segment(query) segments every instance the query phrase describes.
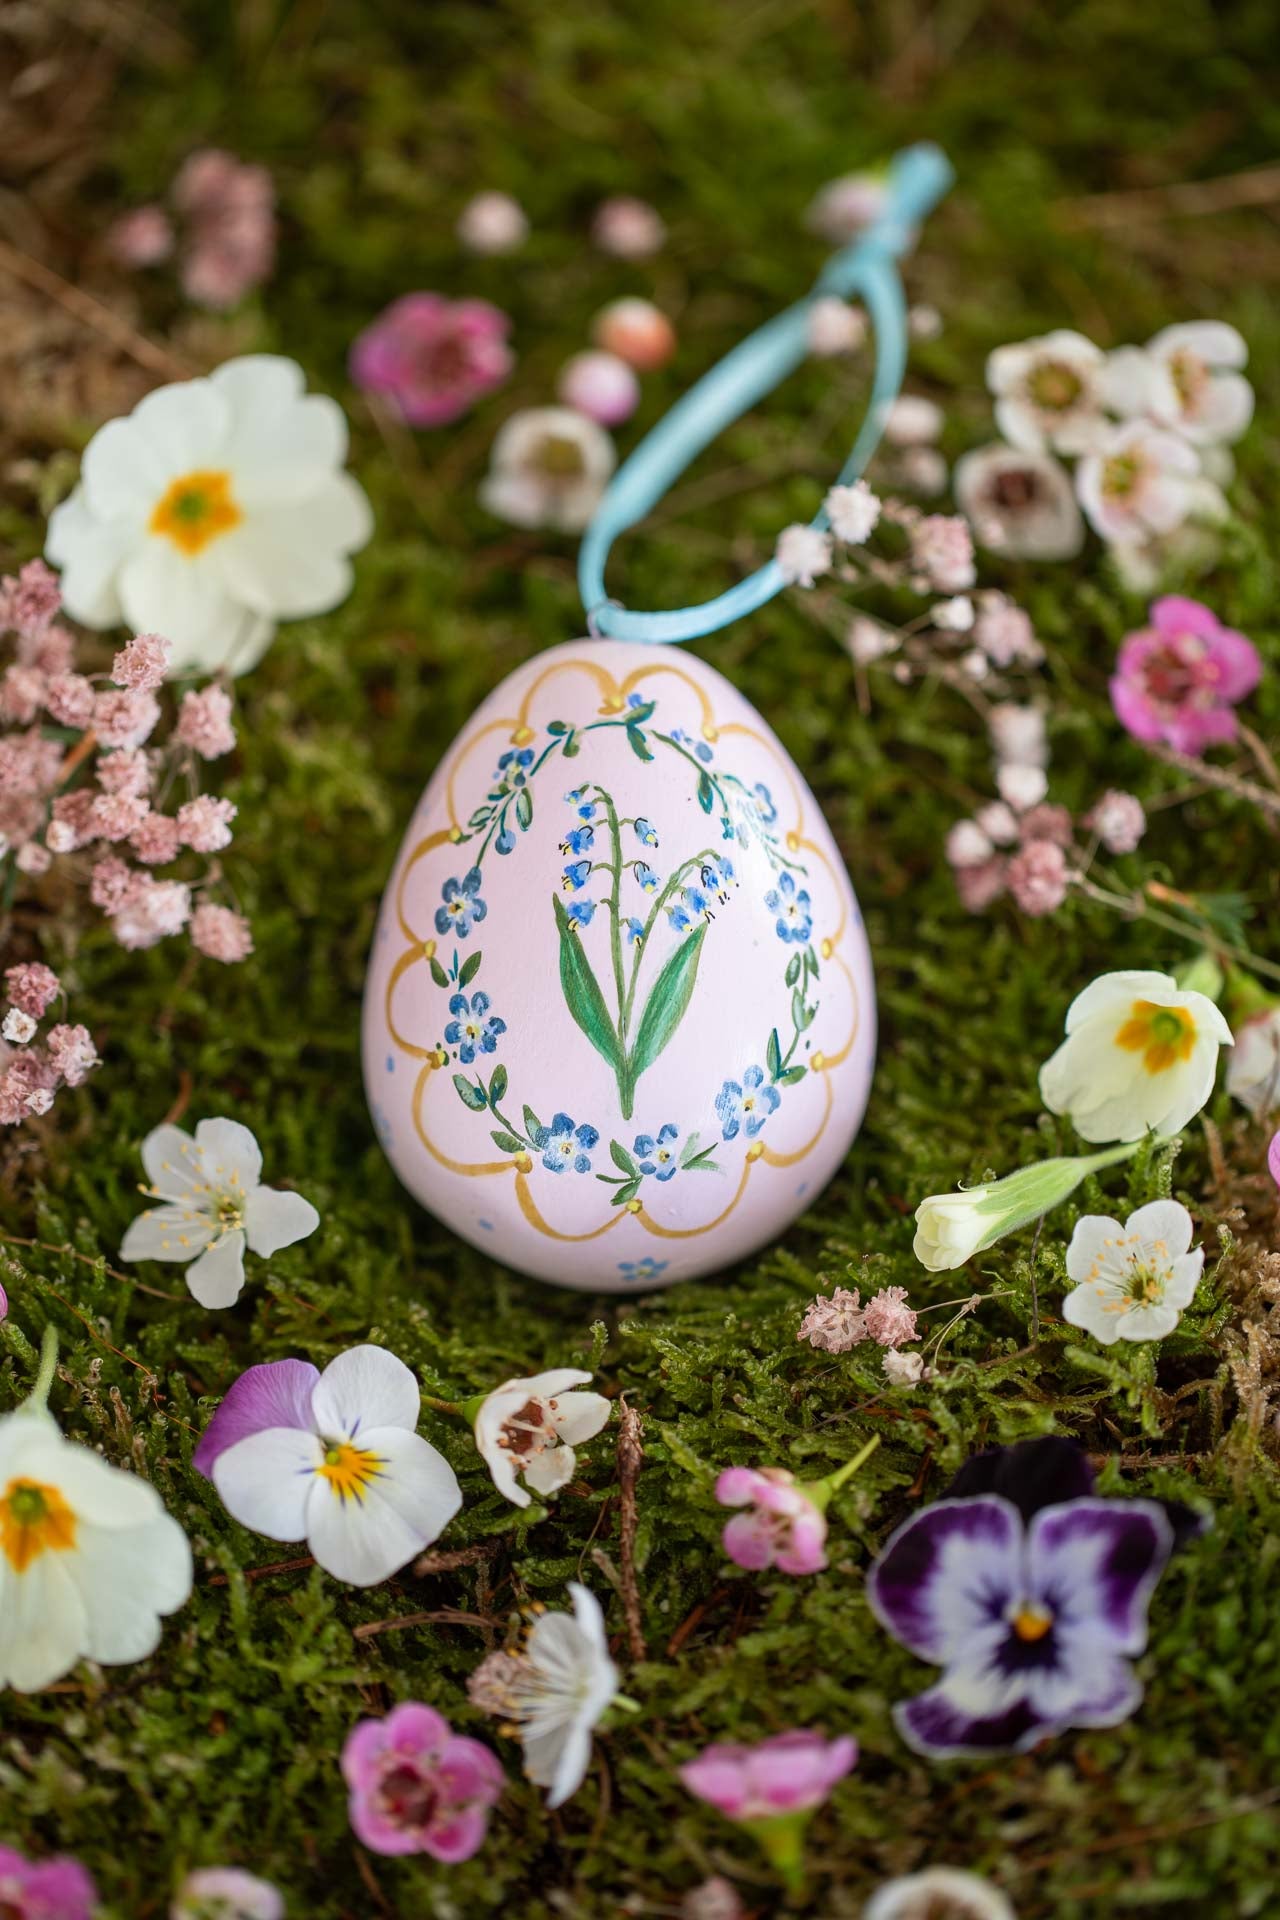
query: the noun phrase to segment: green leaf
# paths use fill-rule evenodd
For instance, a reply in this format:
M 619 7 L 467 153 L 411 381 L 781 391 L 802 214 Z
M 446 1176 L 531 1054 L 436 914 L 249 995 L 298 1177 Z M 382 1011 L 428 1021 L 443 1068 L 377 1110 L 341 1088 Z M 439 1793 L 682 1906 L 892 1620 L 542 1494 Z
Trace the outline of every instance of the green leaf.
M 499 1149 L 505 1152 L 516 1152 L 523 1151 L 525 1143 L 509 1132 L 502 1130 L 494 1130 L 491 1134 L 491 1138 Z
M 572 757 L 577 757 L 580 751 L 580 741 L 576 732 L 571 729 L 566 734 L 563 749 L 563 756 L 567 758 Z
M 569 724 L 558 720 L 548 723 L 547 730 L 549 734 L 556 736 L 564 735 L 570 731 Z
M 630 1061 L 631 1080 L 633 1084 L 660 1055 L 674 1034 L 688 1006 L 693 990 L 706 929 L 705 923 L 678 945 L 665 963 L 654 982 L 640 1020 Z
M 443 988 L 449 985 L 449 976 L 442 964 L 436 957 L 432 956 L 430 962 L 430 969 L 433 980 L 436 985 Z
M 631 1154 L 617 1140 L 611 1140 L 610 1145 L 610 1155 L 613 1162 L 623 1173 L 632 1179 L 638 1175 L 638 1167 Z
M 771 1082 L 777 1082 L 781 1072 L 781 1050 L 778 1032 L 775 1026 L 770 1034 L 766 1050 L 766 1064 Z
M 803 993 L 797 989 L 792 996 L 792 1017 L 796 1032 L 804 1032 L 812 1023 L 816 1016 L 817 1006 L 810 1007 L 805 1004 Z
M 526 1133 L 530 1141 L 535 1141 L 539 1134 L 543 1131 L 542 1124 L 530 1106 L 526 1103 L 523 1107 L 523 1116 Z
M 459 986 L 467 987 L 479 971 L 482 958 L 482 952 L 478 951 L 469 956 L 464 962 L 459 973 Z
M 615 1207 L 624 1204 L 637 1196 L 640 1183 L 638 1175 L 635 1179 L 619 1185 L 615 1194 L 611 1197 L 610 1204 Z
M 704 812 L 709 814 L 712 810 L 714 799 L 714 789 L 709 775 L 705 771 L 700 774 L 697 792 L 699 804 Z
M 654 760 L 654 755 L 647 745 L 643 734 L 639 729 L 629 725 L 626 731 L 629 744 L 634 752 L 640 760 L 647 762 Z
M 817 957 L 811 944 L 804 952 L 804 963 L 806 974 L 813 979 L 819 978 L 819 966 Z
M 796 1064 L 790 1067 L 778 1077 L 776 1084 L 781 1087 L 792 1086 L 805 1077 L 806 1069 L 803 1065 Z
M 794 952 L 788 962 L 785 974 L 785 984 L 789 987 L 794 987 L 800 975 L 802 963 L 802 955 L 798 952 Z
M 527 831 L 532 822 L 533 816 L 533 799 L 531 790 L 526 786 L 518 791 L 515 804 L 517 823 L 522 831 Z
M 495 1068 L 491 1078 L 488 1095 L 489 1103 L 491 1107 L 503 1098 L 509 1083 L 508 1071 L 504 1065 L 500 1064 Z
M 567 1006 L 576 1023 L 616 1074 L 619 1066 L 618 1039 L 599 985 L 587 959 L 579 936 L 571 924 L 561 900 L 553 894 L 552 900 L 560 941 L 560 979 Z
M 656 706 L 656 701 L 648 701 L 634 708 L 627 709 L 627 726 L 641 725 L 652 717 Z
M 466 1106 L 473 1111 L 487 1110 L 488 1100 L 483 1088 L 470 1082 L 461 1074 L 454 1074 L 453 1083 L 460 1097 Z

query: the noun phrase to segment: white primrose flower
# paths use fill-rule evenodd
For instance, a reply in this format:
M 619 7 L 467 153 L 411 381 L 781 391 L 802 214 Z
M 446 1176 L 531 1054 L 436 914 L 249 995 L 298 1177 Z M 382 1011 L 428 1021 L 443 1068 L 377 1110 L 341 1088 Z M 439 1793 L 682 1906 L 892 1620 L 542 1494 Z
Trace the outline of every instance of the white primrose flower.
M 490 457 L 490 471 L 480 489 L 481 504 L 497 517 L 524 528 L 548 527 L 565 532 L 581 532 L 593 515 L 617 460 L 611 438 L 602 427 L 571 407 L 550 406 L 519 411 L 506 420 L 495 438 Z
M 999 347 L 988 356 L 986 372 L 988 386 L 995 398 L 994 410 L 999 430 L 1011 444 L 1026 451 L 1041 452 L 1048 448 L 1071 454 L 1085 453 L 1096 443 L 1105 426 L 1102 416 L 1104 353 L 1079 333 L 1063 329 L 1029 341 Z
M 145 1190 L 164 1204 L 146 1210 L 130 1225 L 119 1256 L 129 1262 L 146 1259 L 189 1264 L 185 1282 L 195 1299 L 208 1309 L 233 1306 L 244 1284 L 244 1248 L 266 1258 L 314 1232 L 321 1218 L 313 1205 L 300 1195 L 261 1185 L 262 1158 L 256 1139 L 247 1127 L 223 1118 L 199 1123 L 194 1140 L 177 1126 L 165 1124 L 152 1131 L 143 1142 L 142 1157 L 149 1184 Z
M 1109 542 L 1139 542 L 1173 532 L 1202 502 L 1202 490 L 1196 486 L 1200 466 L 1194 449 L 1180 435 L 1141 419 L 1113 427 L 1104 439 L 1080 461 L 1076 471 L 1076 489 L 1083 511 L 1099 535 Z
M 1051 454 L 1012 447 L 997 442 L 966 452 L 956 464 L 954 481 L 957 503 L 972 526 L 976 540 L 986 548 L 1014 559 L 1053 560 L 1074 557 L 1084 543 L 1084 525 L 1068 472 Z
M 1040 1070 L 1040 1093 L 1051 1112 L 1068 1115 L 1081 1137 L 1091 1142 L 1136 1141 L 1151 1129 L 1161 1138 L 1175 1134 L 1204 1106 L 1212 1090 L 1220 1046 L 1233 1044 L 1232 1032 L 1217 1005 L 1203 993 L 1181 988 L 1171 976 L 1146 971 L 1117 971 L 1099 976 L 1075 998 L 1066 1015 L 1066 1039 Z
M 0 1684 L 33 1693 L 60 1679 L 84 1656 L 105 1664 L 127 1664 L 147 1658 L 159 1642 L 162 1618 L 185 1604 L 192 1587 L 192 1557 L 186 1537 L 149 1482 L 110 1465 L 89 1448 L 66 1440 L 47 1411 L 27 1407 L 0 1420 Z
M 601 1394 L 570 1391 L 591 1381 L 591 1373 L 569 1368 L 546 1371 L 533 1377 L 510 1379 L 478 1401 L 474 1418 L 475 1441 L 499 1491 L 516 1506 L 529 1506 L 531 1494 L 518 1484 L 518 1476 L 543 1497 L 556 1493 L 572 1479 L 576 1464 L 574 1448 L 600 1432 L 610 1417 L 611 1403 Z
M 917 1208 L 913 1252 L 929 1271 L 953 1270 L 1009 1233 L 1031 1223 L 1063 1202 L 1087 1175 L 1133 1155 L 1137 1143 L 1130 1143 L 1086 1156 L 1059 1156 L 1018 1170 L 1002 1179 L 949 1193 L 927 1196 Z
M 1186 1208 L 1174 1200 L 1158 1200 L 1131 1213 L 1123 1227 L 1113 1218 L 1088 1214 L 1077 1222 L 1066 1256 L 1067 1274 L 1076 1287 L 1063 1301 L 1063 1318 L 1109 1346 L 1117 1340 L 1154 1340 L 1171 1333 L 1194 1294 L 1203 1270 L 1204 1249 L 1190 1250 L 1194 1224 Z
M 366 1344 L 345 1351 L 321 1373 L 311 1364 L 290 1360 L 252 1366 L 232 1385 L 197 1447 L 192 1464 L 215 1485 L 229 1513 L 243 1525 L 276 1541 L 305 1541 L 318 1564 L 337 1579 L 365 1588 L 388 1578 L 438 1537 L 459 1509 L 462 1496 L 455 1474 L 441 1454 L 416 1432 L 421 1392 L 409 1367 L 383 1348 Z
M 1005 1895 L 987 1880 L 966 1870 L 933 1865 L 917 1873 L 899 1877 L 881 1885 L 862 1910 L 862 1920 L 1015 1920 L 1014 1909 Z
M 124 622 L 138 632 L 162 632 L 172 644 L 168 674 L 248 670 L 259 661 L 273 637 L 275 621 L 319 614 L 342 602 L 353 584 L 349 555 L 367 544 L 373 519 L 364 491 L 343 469 L 347 448 L 347 422 L 334 400 L 305 393 L 305 376 L 295 361 L 275 356 L 253 355 L 230 360 L 209 376 L 155 389 L 127 416 L 110 421 L 94 435 L 84 453 L 80 483 L 50 517 L 45 558 L 61 569 L 63 602 L 71 616 L 98 630 Z
M 593 1730 L 618 1693 L 618 1673 L 609 1656 L 603 1614 L 592 1592 L 572 1581 L 567 1588 L 575 1611 L 541 1614 L 521 1651 L 491 1653 L 474 1672 L 468 1690 L 472 1703 L 518 1725 L 527 1776 L 537 1785 L 548 1789 L 547 1806 L 554 1810 L 570 1798 L 582 1783 L 590 1757 Z

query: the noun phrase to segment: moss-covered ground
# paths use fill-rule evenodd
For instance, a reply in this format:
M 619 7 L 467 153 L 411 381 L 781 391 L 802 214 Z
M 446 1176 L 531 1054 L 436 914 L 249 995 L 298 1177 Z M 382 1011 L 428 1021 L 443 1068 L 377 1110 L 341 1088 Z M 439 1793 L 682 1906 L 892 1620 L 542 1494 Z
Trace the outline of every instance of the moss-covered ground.
M 960 179 L 907 270 L 911 292 L 944 315 L 942 336 L 913 347 L 911 385 L 944 405 L 948 455 L 990 436 L 982 361 L 993 345 L 1066 324 L 1115 345 L 1182 317 L 1223 316 L 1249 338 L 1260 417 L 1240 450 L 1239 523 L 1202 594 L 1261 646 L 1269 669 L 1250 712 L 1264 736 L 1280 724 L 1275 579 L 1280 246 L 1274 204 L 1228 190 L 1190 209 L 1176 184 L 1257 170 L 1280 149 L 1274 10 L 1265 0 L 1026 4 L 552 0 L 240 4 L 51 9 L 47 32 L 83 111 L 59 134 L 56 111 L 7 157 L 6 233 L 198 365 L 251 346 L 289 352 L 351 412 L 354 464 L 378 515 L 351 600 L 331 617 L 290 627 L 240 693 L 240 745 L 225 787 L 242 810 L 231 870 L 258 944 L 239 970 L 51 927 L 51 946 L 106 1064 L 41 1130 L 3 1141 L 4 1230 L 45 1245 L 3 1248 L 0 1402 L 22 1397 L 47 1320 L 63 1340 L 53 1407 L 68 1430 L 151 1477 L 196 1544 L 197 1588 L 150 1660 L 0 1701 L 0 1841 L 83 1857 L 117 1920 L 155 1920 L 188 1866 L 233 1860 L 280 1884 L 297 1917 L 663 1915 L 708 1872 L 727 1872 L 762 1915 L 781 1898 L 747 1843 L 683 1792 L 672 1768 L 708 1740 L 810 1725 L 857 1734 L 863 1758 L 812 1828 L 812 1913 L 852 1917 L 879 1878 L 936 1859 L 990 1873 L 1028 1920 L 1128 1913 L 1262 1917 L 1280 1905 L 1279 1508 L 1266 1365 L 1242 1360 L 1275 1203 L 1259 1177 L 1265 1141 L 1219 1093 L 1171 1167 L 1142 1159 L 1077 1197 L 1096 1211 L 1172 1188 L 1191 1205 L 1211 1254 L 1197 1303 L 1160 1350 L 1101 1351 L 1058 1320 L 1070 1208 L 952 1276 L 927 1277 L 910 1251 L 917 1199 L 1072 1143 L 1041 1111 L 1035 1079 L 1075 991 L 1109 966 L 1176 966 L 1193 951 L 1149 926 L 1075 906 L 1046 921 L 962 912 L 941 851 L 946 826 L 990 793 L 989 747 L 968 706 L 943 684 L 881 681 L 861 712 L 848 659 L 792 596 L 704 648 L 777 728 L 825 807 L 863 902 L 878 974 L 883 1039 L 869 1116 L 844 1169 L 780 1245 L 720 1277 L 622 1303 L 554 1291 L 499 1270 L 415 1207 L 375 1145 L 357 1072 L 361 984 L 380 890 L 420 788 L 462 721 L 511 666 L 580 630 L 571 541 L 499 527 L 474 501 L 493 431 L 514 405 L 540 401 L 606 298 L 649 292 L 676 318 L 680 353 L 644 386 L 643 426 L 736 337 L 805 288 L 822 254 L 799 217 L 818 184 L 925 134 L 947 147 Z M 927 1676 L 871 1619 L 862 1574 L 884 1534 L 983 1443 L 1054 1431 L 1109 1459 L 1104 1485 L 1213 1503 L 1215 1530 L 1174 1564 L 1154 1600 L 1144 1706 L 1129 1723 L 1004 1761 L 928 1766 L 903 1748 L 888 1709 Z M 619 1506 L 609 1430 L 551 1513 L 507 1506 L 457 1422 L 423 1418 L 461 1477 L 467 1504 L 441 1545 L 484 1549 L 463 1568 L 358 1593 L 231 1523 L 189 1456 L 211 1408 L 244 1365 L 376 1339 L 397 1351 L 434 1395 L 462 1398 L 511 1374 L 580 1361 L 644 1415 L 637 1563 L 647 1657 L 627 1659 L 617 1596 Z M 403 1698 L 435 1701 L 465 1730 L 496 1738 L 465 1702 L 465 1676 L 522 1604 L 557 1603 L 577 1576 L 606 1597 L 637 1716 L 599 1747 L 584 1789 L 556 1816 L 517 1781 L 481 1854 L 461 1868 L 364 1856 L 350 1835 L 336 1755 L 353 1720 Z M 1105 692 L 1118 637 L 1142 618 L 1090 548 L 1079 565 L 985 571 L 1030 607 L 1050 658 L 1054 797 L 1081 808 L 1109 783 L 1139 792 L 1155 824 L 1127 879 L 1244 896 L 1250 947 L 1277 956 L 1277 841 L 1244 803 L 1188 784 L 1120 735 Z M 235 1311 L 205 1314 L 167 1268 L 116 1270 L 146 1131 L 171 1112 L 239 1117 L 324 1216 L 319 1234 L 254 1270 Z M 822 414 L 825 373 L 812 369 L 732 433 L 622 561 L 621 591 L 640 606 L 699 599 L 768 551 L 777 527 L 812 510 L 858 411 Z M 162 189 L 191 145 L 215 142 L 272 168 L 284 230 L 276 277 L 234 321 L 194 325 L 160 278 L 141 294 L 112 278 L 100 255 L 105 221 Z M 346 345 L 386 300 L 414 286 L 489 296 L 513 315 L 519 366 L 507 388 L 450 431 L 383 435 L 345 378 Z M 92 396 L 155 380 L 50 299 L 55 384 L 34 349 L 14 395 L 0 528 L 14 560 L 40 548 L 45 505 L 106 408 Z M 816 1478 L 876 1432 L 881 1448 L 834 1504 L 831 1569 L 805 1581 L 741 1574 L 721 1554 L 713 1475 L 728 1461 L 778 1461 Z M 834 1360 L 795 1341 L 800 1308 L 823 1285 L 905 1284 L 914 1304 L 1000 1289 L 950 1336 L 936 1385 L 894 1396 L 867 1345 Z M 638 192 L 663 209 L 671 243 L 650 265 L 612 263 L 586 244 L 591 210 L 607 191 Z M 528 250 L 508 262 L 464 257 L 452 225 L 469 194 L 491 184 L 514 191 L 534 222 Z

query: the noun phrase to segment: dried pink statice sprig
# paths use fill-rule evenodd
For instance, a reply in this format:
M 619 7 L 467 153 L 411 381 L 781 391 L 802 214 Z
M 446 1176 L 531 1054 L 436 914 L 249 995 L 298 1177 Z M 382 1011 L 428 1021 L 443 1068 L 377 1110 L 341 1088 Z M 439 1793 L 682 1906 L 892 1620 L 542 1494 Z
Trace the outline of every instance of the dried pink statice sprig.
M 836 1287 L 830 1295 L 817 1297 L 806 1306 L 796 1338 L 829 1353 L 842 1353 L 868 1339 L 883 1347 L 900 1347 L 917 1338 L 915 1313 L 907 1304 L 906 1290 L 900 1287 L 881 1288 L 863 1307 L 858 1290 Z

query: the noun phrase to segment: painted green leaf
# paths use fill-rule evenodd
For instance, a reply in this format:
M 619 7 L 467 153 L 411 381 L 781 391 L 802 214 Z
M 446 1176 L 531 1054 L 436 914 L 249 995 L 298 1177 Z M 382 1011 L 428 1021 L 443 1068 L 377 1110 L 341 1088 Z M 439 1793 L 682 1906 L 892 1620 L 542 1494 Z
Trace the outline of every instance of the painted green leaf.
M 647 762 L 653 760 L 654 755 L 647 745 L 643 733 L 637 728 L 629 725 L 626 731 L 628 741 L 632 749 L 639 759 Z
M 616 1073 L 619 1063 L 617 1036 L 598 983 L 587 959 L 579 935 L 569 921 L 565 908 L 559 898 L 553 895 L 553 905 L 560 942 L 560 977 L 566 1003 L 572 1016 L 591 1043 Z
M 638 1173 L 638 1168 L 631 1154 L 617 1140 L 611 1140 L 610 1145 L 610 1155 L 613 1162 L 621 1171 L 629 1177 L 635 1177 Z
M 793 1024 L 797 1032 L 804 1032 L 811 1024 L 816 1016 L 817 1006 L 806 1006 L 802 992 L 798 989 L 792 995 L 792 1014 Z
M 782 1087 L 787 1087 L 795 1084 L 806 1076 L 806 1068 L 802 1065 L 797 1064 L 790 1067 L 778 1077 L 777 1084 Z
M 633 1085 L 663 1051 L 675 1032 L 688 1006 L 693 990 L 706 929 L 705 922 L 675 949 L 655 979 L 640 1021 L 630 1059 L 630 1077 Z
M 433 980 L 436 985 L 443 988 L 449 986 L 449 975 L 439 960 L 433 956 L 430 961 L 430 968 Z
M 468 956 L 464 962 L 459 973 L 459 986 L 467 987 L 479 971 L 482 958 L 482 952 L 478 951 Z
M 453 1083 L 460 1097 L 466 1106 L 473 1111 L 487 1110 L 488 1102 L 484 1089 L 470 1082 L 462 1074 L 454 1074 Z
M 515 811 L 518 824 L 522 831 L 526 831 L 532 823 L 533 815 L 533 799 L 531 790 L 526 786 L 518 791 L 515 804 Z
M 524 1143 L 512 1134 L 504 1130 L 494 1130 L 491 1134 L 491 1138 L 499 1149 L 505 1152 L 518 1152 L 524 1149 Z
M 495 1106 L 505 1095 L 508 1085 L 508 1071 L 504 1065 L 499 1064 L 494 1070 L 490 1084 L 488 1098 L 491 1106 Z
M 704 812 L 709 814 L 712 810 L 714 799 L 714 789 L 709 775 L 704 771 L 700 776 L 697 792 L 699 804 Z
M 562 721 L 556 720 L 548 723 L 547 732 L 554 736 L 559 736 L 565 734 L 570 731 L 569 725 Z
M 788 962 L 785 974 L 785 984 L 789 987 L 794 987 L 800 975 L 802 963 L 802 958 L 800 952 L 794 952 Z
M 571 729 L 566 733 L 562 750 L 564 758 L 577 757 L 580 751 L 580 740 L 576 732 Z
M 531 1107 L 526 1103 L 523 1107 L 523 1116 L 526 1133 L 530 1141 L 535 1141 L 543 1130 L 542 1124 Z
M 619 1185 L 610 1202 L 611 1206 L 620 1206 L 637 1197 L 640 1182 L 638 1177 L 633 1180 Z
M 771 1032 L 767 1043 L 766 1056 L 767 1071 L 772 1082 L 777 1082 L 781 1072 L 781 1050 L 778 1032 L 776 1026 Z
M 627 710 L 627 725 L 640 725 L 649 720 L 655 712 L 656 701 L 649 701 Z

